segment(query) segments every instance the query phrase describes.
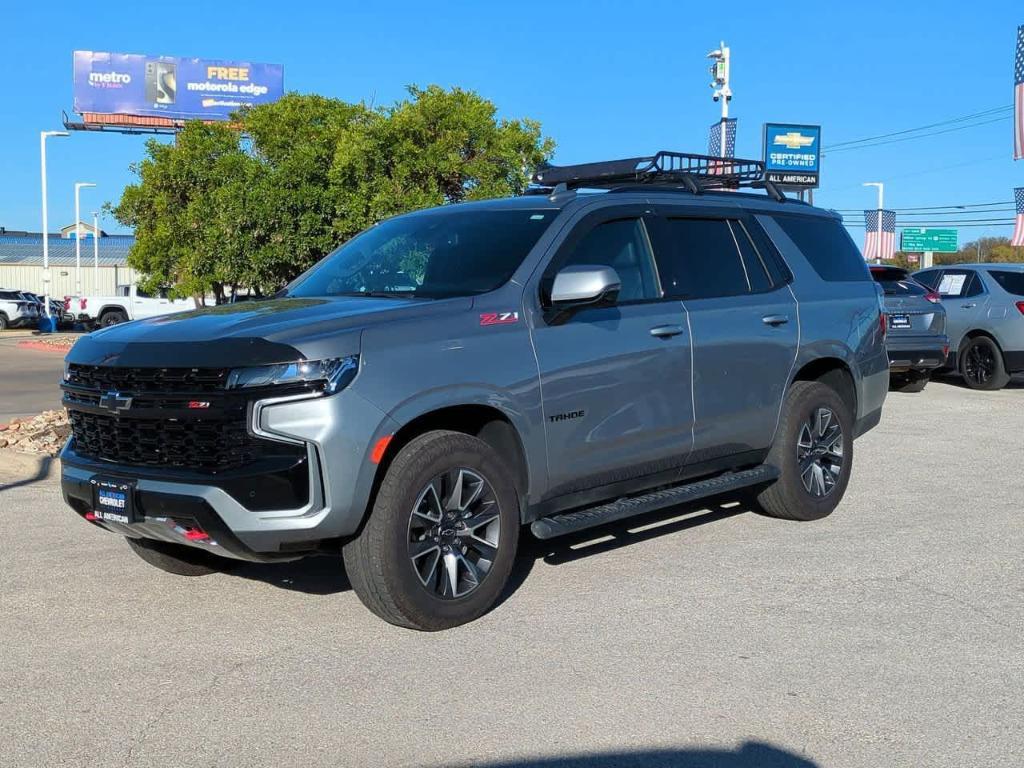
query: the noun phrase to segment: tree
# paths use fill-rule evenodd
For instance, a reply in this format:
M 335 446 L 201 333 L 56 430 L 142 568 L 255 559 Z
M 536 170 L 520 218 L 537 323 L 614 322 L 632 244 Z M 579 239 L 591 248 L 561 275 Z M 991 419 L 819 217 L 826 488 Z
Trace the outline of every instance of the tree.
M 409 87 L 409 97 L 389 107 L 374 109 L 320 96 L 291 94 L 272 104 L 258 106 L 235 116 L 234 124 L 187 123 L 172 145 L 155 140 L 147 141 L 145 158 L 134 168 L 139 183 L 128 186 L 113 211 L 119 222 L 135 228 L 136 242 L 129 255 L 129 264 L 145 275 L 145 287 L 171 285 L 178 293 L 200 296 L 212 291 L 219 301 L 239 286 L 264 293 L 275 290 L 319 260 L 341 242 L 385 217 L 423 207 L 523 192 L 532 169 L 551 156 L 554 146 L 534 121 L 497 119 L 495 105 L 474 92 L 431 86 L 425 89 Z

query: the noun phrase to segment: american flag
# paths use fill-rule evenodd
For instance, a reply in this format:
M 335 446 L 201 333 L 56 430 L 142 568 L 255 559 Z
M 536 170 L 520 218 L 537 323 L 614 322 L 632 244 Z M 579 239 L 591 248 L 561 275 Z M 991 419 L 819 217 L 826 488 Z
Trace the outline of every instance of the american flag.
M 864 210 L 866 228 L 864 250 L 864 258 L 868 261 L 880 259 L 893 259 L 895 254 L 895 222 L 896 218 L 894 210 L 880 210 Z M 881 231 L 879 231 L 879 214 L 881 214 Z
M 1016 216 L 1014 233 L 1011 241 L 1011 245 L 1016 246 L 1024 246 L 1024 187 L 1015 188 Z
M 1014 160 L 1024 159 L 1024 24 L 1018 28 L 1014 73 L 1015 93 L 1014 99 L 1015 105 L 1014 130 Z
M 708 150 L 710 156 L 718 157 L 722 156 L 722 121 L 718 121 L 710 127 Z M 735 157 L 735 144 L 737 127 L 735 118 L 729 118 L 724 121 L 726 125 L 725 130 L 725 157 Z

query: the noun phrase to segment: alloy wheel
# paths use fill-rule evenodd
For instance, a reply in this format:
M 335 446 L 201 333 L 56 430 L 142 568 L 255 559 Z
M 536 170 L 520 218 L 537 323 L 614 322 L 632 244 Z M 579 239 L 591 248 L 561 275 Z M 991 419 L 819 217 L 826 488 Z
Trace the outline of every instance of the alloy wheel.
M 988 345 L 979 343 L 971 346 L 966 353 L 964 363 L 964 375 L 969 381 L 978 385 L 983 385 L 991 379 L 996 369 L 996 361 L 992 350 Z
M 497 499 L 491 484 L 478 472 L 465 468 L 453 468 L 433 478 L 419 494 L 410 515 L 408 534 L 408 553 L 414 570 L 422 585 L 436 597 L 447 600 L 464 597 L 478 588 L 491 570 L 498 550 L 501 528 Z
M 814 497 L 822 498 L 828 495 L 836 486 L 843 467 L 843 435 L 841 426 L 833 411 L 826 407 L 817 407 L 801 427 L 798 439 L 797 452 L 800 474 L 805 490 Z

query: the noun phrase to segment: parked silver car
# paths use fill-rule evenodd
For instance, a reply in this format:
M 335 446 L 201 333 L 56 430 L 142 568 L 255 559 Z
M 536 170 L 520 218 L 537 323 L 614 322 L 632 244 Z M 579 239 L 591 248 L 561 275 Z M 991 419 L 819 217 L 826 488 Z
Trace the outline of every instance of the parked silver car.
M 975 389 L 996 390 L 1006 385 L 1013 373 L 1024 372 L 1024 263 L 942 265 L 913 274 L 914 279 L 940 294 L 947 314 L 946 331 L 950 341 L 950 352 L 945 365 L 960 372 L 968 386 Z
M 871 265 L 870 273 L 883 290 L 888 329 L 886 344 L 890 365 L 890 386 L 899 392 L 921 392 L 927 384 L 932 371 L 944 365 L 949 351 L 949 342 L 945 332 L 946 314 L 939 295 L 910 277 L 907 270 L 895 266 Z

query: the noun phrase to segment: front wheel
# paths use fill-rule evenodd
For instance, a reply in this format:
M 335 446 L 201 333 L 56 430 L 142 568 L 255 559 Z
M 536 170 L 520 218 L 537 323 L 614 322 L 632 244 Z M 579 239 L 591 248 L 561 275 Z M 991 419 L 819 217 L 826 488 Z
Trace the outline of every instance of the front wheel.
M 515 486 L 501 458 L 488 443 L 468 435 L 449 431 L 432 431 L 419 436 L 402 448 L 388 469 L 362 532 L 343 548 L 345 566 L 354 591 L 371 611 L 390 623 L 414 629 L 432 631 L 453 627 L 476 619 L 490 609 L 498 599 L 511 573 L 518 541 L 520 522 Z
M 786 396 L 776 437 L 766 462 L 780 470 L 780 477 L 757 496 L 757 502 L 762 512 L 772 517 L 804 521 L 820 519 L 830 514 L 840 502 L 847 486 L 853 458 L 853 417 L 847 404 L 835 390 L 817 381 L 796 381 Z
M 1010 381 L 1010 375 L 1006 372 L 1001 350 L 994 340 L 986 336 L 978 336 L 968 341 L 960 354 L 960 371 L 966 384 L 972 389 L 983 390 L 997 390 L 1002 388 Z

